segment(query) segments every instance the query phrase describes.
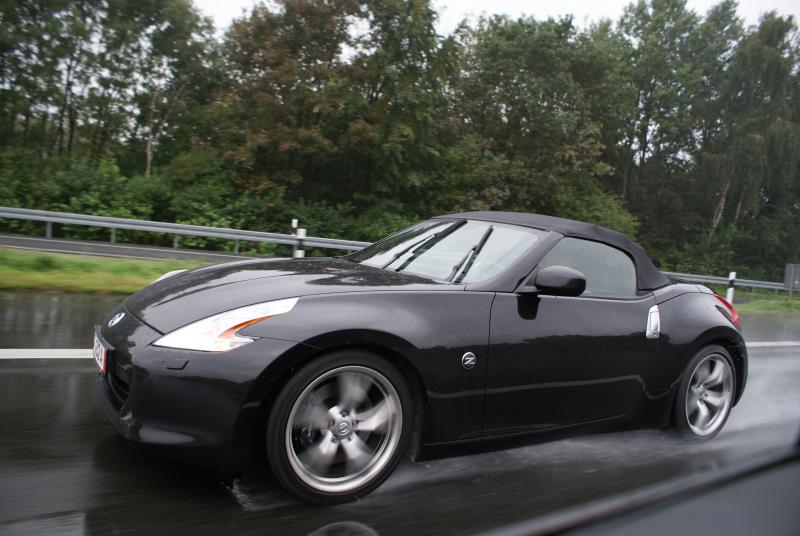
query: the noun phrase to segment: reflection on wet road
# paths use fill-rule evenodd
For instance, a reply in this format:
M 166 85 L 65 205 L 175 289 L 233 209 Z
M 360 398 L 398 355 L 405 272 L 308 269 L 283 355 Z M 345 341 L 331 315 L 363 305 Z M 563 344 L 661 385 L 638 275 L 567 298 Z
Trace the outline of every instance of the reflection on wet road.
M 0 348 L 87 348 L 92 346 L 93 326 L 97 324 L 124 299 L 125 295 L 46 292 L 0 292 Z
M 751 349 L 751 373 L 746 393 L 723 432 L 713 442 L 687 442 L 667 431 L 634 431 L 578 437 L 503 451 L 404 464 L 380 489 L 359 503 L 327 508 L 305 506 L 288 497 L 273 483 L 246 478 L 228 484 L 198 470 L 149 458 L 117 437 L 97 407 L 95 371 L 90 360 L 6 360 L 0 366 L 0 534 L 160 534 L 180 531 L 198 534 L 404 534 L 473 533 L 681 475 L 707 471 L 733 464 L 795 441 L 800 429 L 800 348 Z

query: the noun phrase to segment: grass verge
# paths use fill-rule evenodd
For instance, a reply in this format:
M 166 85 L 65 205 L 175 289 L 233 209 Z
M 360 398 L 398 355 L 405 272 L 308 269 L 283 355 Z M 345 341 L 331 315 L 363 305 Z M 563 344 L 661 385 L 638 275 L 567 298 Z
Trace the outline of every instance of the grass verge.
M 0 289 L 11 290 L 30 290 L 107 293 L 132 293 L 151 283 L 163 273 L 173 270 L 197 267 L 209 263 L 187 260 L 138 260 L 24 251 L 0 248 Z
M 187 260 L 139 260 L 37 252 L 0 248 L 0 289 L 105 293 L 132 293 L 148 285 L 164 273 L 172 270 L 193 268 L 209 263 Z M 800 314 L 800 296 L 789 297 L 786 293 L 776 294 L 768 292 L 749 292 L 739 291 L 742 300 L 737 299 L 735 306 L 739 312 L 752 313 Z M 724 288 L 720 287 L 717 291 L 724 295 Z
M 773 299 L 759 299 L 744 303 L 740 303 L 734 304 L 738 312 L 745 313 L 783 313 L 800 314 L 800 299 L 793 299 L 777 297 Z
M 734 306 L 736 310 L 742 313 L 800 314 L 800 295 L 796 292 L 790 296 L 787 292 L 781 291 L 777 293 L 773 291 L 761 289 L 752 290 L 744 288 L 737 288 L 735 292 Z M 727 288 L 721 285 L 707 285 L 718 294 L 725 297 Z

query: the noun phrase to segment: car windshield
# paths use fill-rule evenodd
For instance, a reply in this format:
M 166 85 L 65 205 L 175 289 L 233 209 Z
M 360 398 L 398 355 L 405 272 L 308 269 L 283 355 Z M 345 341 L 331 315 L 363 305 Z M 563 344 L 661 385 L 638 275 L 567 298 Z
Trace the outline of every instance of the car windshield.
M 488 280 L 501 273 L 539 240 L 544 231 L 519 226 L 471 220 L 428 220 L 407 228 L 376 243 L 349 257 L 351 261 L 389 270 L 417 275 L 436 280 L 457 283 L 474 283 Z

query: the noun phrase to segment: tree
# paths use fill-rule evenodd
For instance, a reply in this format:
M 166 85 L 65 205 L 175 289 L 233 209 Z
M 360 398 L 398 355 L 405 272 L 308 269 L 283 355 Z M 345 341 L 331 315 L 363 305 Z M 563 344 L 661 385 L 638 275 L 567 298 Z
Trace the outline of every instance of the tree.
M 291 218 L 300 216 L 313 233 L 370 240 L 408 223 L 435 214 L 477 209 L 531 211 L 591 221 L 635 234 L 662 268 L 721 273 L 734 269 L 750 277 L 779 278 L 783 262 L 800 258 L 800 161 L 800 43 L 794 20 L 770 12 L 755 27 L 743 28 L 734 0 L 723 0 L 705 13 L 694 13 L 684 0 L 637 0 L 616 21 L 600 20 L 580 29 L 570 18 L 542 20 L 494 16 L 463 24 L 450 36 L 436 34 L 436 11 L 429 0 L 281 0 L 256 6 L 234 22 L 220 41 L 189 0 L 35 0 L 0 4 L 0 202 L 30 207 L 141 215 L 158 219 L 283 231 Z

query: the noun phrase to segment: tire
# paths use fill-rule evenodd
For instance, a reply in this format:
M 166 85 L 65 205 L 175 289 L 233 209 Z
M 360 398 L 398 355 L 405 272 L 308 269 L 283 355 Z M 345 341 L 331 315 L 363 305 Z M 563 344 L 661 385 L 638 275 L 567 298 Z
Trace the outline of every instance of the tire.
M 295 373 L 278 395 L 269 416 L 266 443 L 268 461 L 274 476 L 289 493 L 305 501 L 321 504 L 345 503 L 360 498 L 377 488 L 394 470 L 408 447 L 413 425 L 413 398 L 402 373 L 384 358 L 364 350 L 346 350 L 331 353 L 313 361 Z
M 684 436 L 703 440 L 708 440 L 716 436 L 723 427 L 729 416 L 734 402 L 736 387 L 735 369 L 730 354 L 723 346 L 711 345 L 703 348 L 692 358 L 682 376 L 676 396 L 674 411 L 676 427 Z

